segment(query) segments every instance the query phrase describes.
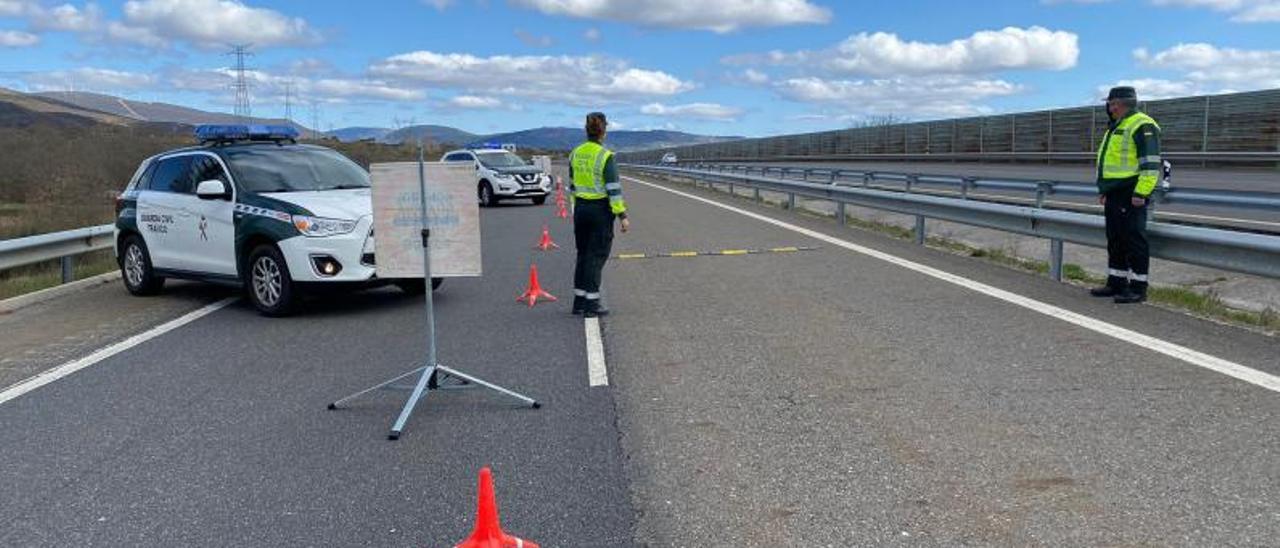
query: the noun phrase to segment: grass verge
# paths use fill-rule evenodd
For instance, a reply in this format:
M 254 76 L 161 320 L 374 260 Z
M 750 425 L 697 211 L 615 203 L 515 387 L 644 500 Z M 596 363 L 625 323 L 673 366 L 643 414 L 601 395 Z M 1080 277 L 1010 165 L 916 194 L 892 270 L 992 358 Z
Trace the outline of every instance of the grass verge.
M 56 286 L 61 284 L 61 268 L 59 262 L 47 263 L 23 267 L 0 273 L 0 300 L 6 299 Z M 117 266 L 110 250 L 77 256 L 73 269 L 76 280 L 82 279 L 116 270 Z

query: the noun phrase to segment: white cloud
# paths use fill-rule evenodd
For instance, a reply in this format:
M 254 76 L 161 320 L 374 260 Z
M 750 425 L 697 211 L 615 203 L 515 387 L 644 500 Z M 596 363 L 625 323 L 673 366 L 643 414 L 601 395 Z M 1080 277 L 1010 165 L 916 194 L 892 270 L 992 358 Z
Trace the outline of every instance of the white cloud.
M 9 47 L 13 48 L 34 46 L 39 43 L 40 39 L 38 35 L 20 31 L 0 30 L 0 47 Z
M 855 34 L 829 50 L 775 51 L 761 55 L 742 55 L 725 58 L 726 63 L 806 67 L 842 74 L 885 76 L 938 74 L 969 74 L 1011 70 L 1064 70 L 1076 66 L 1079 56 L 1078 35 L 1034 26 L 1029 28 L 1007 27 L 997 31 L 979 31 L 968 37 L 945 43 L 932 43 L 903 40 L 895 34 L 882 32 Z
M 156 77 L 147 74 L 98 68 L 78 68 L 76 69 L 44 72 L 29 74 L 24 79 L 32 89 L 43 91 L 68 90 L 106 92 L 133 91 L 147 89 L 156 85 L 157 81 Z
M 461 95 L 450 98 L 447 103 L 451 106 L 458 108 L 468 109 L 487 110 L 502 108 L 504 106 L 501 100 L 491 97 L 476 96 L 466 95 Z
M 100 28 L 102 20 L 101 10 L 94 4 L 87 4 L 82 10 L 70 4 L 63 4 L 50 9 L 45 9 L 37 6 L 35 10 L 28 13 L 34 28 L 45 30 L 77 32 L 91 32 Z
M 320 36 L 304 19 L 284 15 L 273 10 L 248 6 L 238 0 L 130 0 L 123 5 L 123 20 L 109 24 L 108 36 L 116 40 L 152 47 L 164 46 L 173 41 L 183 41 L 203 49 L 224 49 L 230 44 L 252 44 L 257 48 L 310 45 L 320 42 Z
M 0 17 L 20 17 L 29 16 L 37 12 L 41 9 L 38 3 L 33 0 L 0 0 Z
M 375 77 L 391 81 L 430 85 L 460 90 L 473 94 L 511 96 L 581 105 L 608 104 L 648 97 L 670 96 L 692 89 L 693 85 L 664 72 L 630 67 L 626 62 L 599 56 L 576 57 L 570 56 L 501 56 L 480 57 L 468 54 L 446 54 L 427 51 L 418 51 L 393 56 L 373 64 L 368 71 Z
M 703 120 L 722 121 L 735 121 L 742 113 L 741 109 L 713 103 L 694 103 L 670 106 L 659 103 L 652 103 L 644 106 L 640 109 L 642 113 L 653 116 L 674 117 Z
M 742 73 L 742 79 L 749 83 L 760 85 L 768 83 L 770 81 L 770 77 L 766 74 L 755 69 L 749 68 Z
M 252 94 L 256 96 L 283 96 L 286 85 L 291 86 L 293 94 L 306 100 L 315 100 L 328 103 L 356 100 L 403 102 L 424 101 L 427 96 L 425 91 L 417 88 L 398 86 L 383 81 L 370 79 L 328 78 L 302 78 L 291 75 L 280 75 L 254 70 L 246 71 L 246 78 L 250 84 Z M 159 81 L 159 87 L 177 90 L 199 92 L 220 96 L 228 95 L 231 83 L 235 80 L 235 72 L 229 68 L 200 70 L 175 70 L 167 72 Z
M 601 31 L 597 28 L 592 27 L 583 32 L 583 38 L 589 42 L 595 43 L 599 41 L 602 37 Z
M 1231 21 L 1249 23 L 1280 22 L 1280 0 L 1152 0 L 1153 5 L 1195 8 L 1205 8 L 1232 14 Z
M 520 29 L 516 29 L 513 34 L 523 43 L 528 46 L 544 48 L 554 46 L 554 39 L 548 35 L 536 35 Z
M 1184 81 L 1174 81 L 1162 79 L 1134 79 L 1132 80 L 1122 80 L 1107 86 L 1099 86 L 1095 91 L 1097 98 L 1106 97 L 1111 87 L 1120 86 L 1129 86 L 1135 88 L 1140 100 L 1156 100 L 1195 95 L 1203 92 L 1195 83 Z
M 814 77 L 788 79 L 774 83 L 778 92 L 784 97 L 800 102 L 818 104 L 838 109 L 844 114 L 864 116 L 892 113 L 910 113 L 913 118 L 970 116 L 990 112 L 989 108 L 978 105 L 979 101 L 1016 94 L 1022 90 L 1020 86 L 1003 80 L 973 79 L 951 76 L 940 77 L 857 80 L 826 80 Z
M 831 20 L 831 12 L 826 8 L 815 5 L 807 0 L 720 0 L 713 2 L 681 0 L 508 0 L 513 4 L 537 10 L 549 15 L 561 15 L 587 19 L 608 20 L 635 23 L 647 26 L 683 29 L 707 30 L 718 33 L 725 33 L 749 27 L 768 27 L 801 24 L 824 24 Z
M 451 6 L 455 3 L 455 0 L 422 0 L 422 3 L 432 7 L 439 11 L 443 11 Z
M 1153 54 L 1142 48 L 1133 51 L 1134 58 L 1140 65 L 1150 68 L 1182 71 L 1186 79 L 1209 88 L 1215 87 L 1236 90 L 1247 90 L 1280 87 L 1280 50 L 1245 50 L 1230 48 L 1221 48 L 1205 43 L 1181 44 Z

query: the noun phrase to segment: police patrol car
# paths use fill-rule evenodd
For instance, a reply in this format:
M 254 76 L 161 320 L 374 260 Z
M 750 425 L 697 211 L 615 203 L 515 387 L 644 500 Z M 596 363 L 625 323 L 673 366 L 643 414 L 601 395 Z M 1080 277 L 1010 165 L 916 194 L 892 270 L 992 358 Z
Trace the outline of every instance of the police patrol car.
M 519 156 L 500 146 L 491 143 L 477 148 L 447 152 L 442 158 L 441 162 L 467 162 L 474 165 L 477 197 L 482 206 L 489 207 L 496 205 L 500 200 L 530 198 L 535 206 L 544 204 L 551 191 L 551 178 L 538 167 L 530 165 Z
M 116 252 L 126 288 L 135 295 L 158 294 L 167 278 L 191 279 L 243 287 L 253 305 L 264 315 L 287 315 L 307 287 L 352 285 L 362 287 L 383 283 L 376 278 L 370 180 L 368 172 L 336 151 L 320 146 L 296 144 L 297 130 L 287 126 L 199 126 L 195 132 L 202 145 L 171 151 L 144 160 L 117 201 Z M 411 294 L 425 291 L 423 280 L 396 280 L 396 284 Z M 433 279 L 433 289 L 441 280 Z

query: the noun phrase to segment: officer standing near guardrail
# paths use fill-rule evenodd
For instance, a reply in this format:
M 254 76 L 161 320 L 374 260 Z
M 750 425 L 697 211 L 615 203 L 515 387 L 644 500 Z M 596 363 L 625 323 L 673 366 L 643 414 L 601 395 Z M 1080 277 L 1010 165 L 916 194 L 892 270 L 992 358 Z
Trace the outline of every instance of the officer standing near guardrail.
M 1154 119 L 1138 110 L 1137 94 L 1133 87 L 1112 87 L 1105 102 L 1111 122 L 1099 148 L 1097 159 L 1097 182 L 1100 203 L 1104 206 L 1106 233 L 1108 244 L 1108 278 L 1105 286 L 1091 290 L 1092 296 L 1113 297 L 1116 303 L 1138 303 L 1146 300 L 1148 287 L 1149 251 L 1146 236 L 1147 202 L 1159 179 L 1162 167 L 1160 147 L 1160 127 Z
M 604 113 L 594 112 L 587 115 L 585 128 L 588 140 L 571 151 L 569 172 L 574 202 L 574 227 L 577 252 L 575 272 L 573 313 L 593 317 L 606 315 L 608 311 L 601 303 L 600 287 L 603 269 L 611 251 L 615 218 L 621 220 L 621 229 L 625 234 L 630 227 L 617 168 L 613 153 L 602 145 L 606 134 L 607 122 Z

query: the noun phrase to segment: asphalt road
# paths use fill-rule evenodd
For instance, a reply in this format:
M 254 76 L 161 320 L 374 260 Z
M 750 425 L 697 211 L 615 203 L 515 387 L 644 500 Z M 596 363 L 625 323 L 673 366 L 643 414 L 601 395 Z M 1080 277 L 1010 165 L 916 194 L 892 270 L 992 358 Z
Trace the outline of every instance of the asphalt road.
M 417 366 L 424 353 L 422 301 L 389 289 L 315 300 L 297 318 L 269 319 L 258 316 L 245 303 L 236 304 L 0 406 L 0 546 L 448 546 L 469 534 L 474 519 L 476 479 L 479 468 L 491 464 L 506 530 L 549 546 L 626 546 L 632 523 L 611 391 L 588 387 L 582 319 L 568 315 L 567 304 L 529 309 L 513 301 L 527 282 L 529 260 L 536 256 L 551 292 L 569 294 L 570 253 L 533 254 L 532 248 L 543 222 L 552 219 L 553 206 L 514 205 L 483 211 L 484 278 L 448 280 L 436 297 L 441 363 L 536 397 L 544 407 L 534 411 L 483 391 L 432 393 L 419 407 L 399 442 L 384 439 L 406 394 L 385 391 L 337 411 L 326 411 L 326 403 Z M 222 289 L 184 287 L 156 299 L 136 300 L 112 285 L 48 307 L 19 311 L 5 322 L 68 320 L 73 303 L 96 323 L 142 301 L 174 314 L 226 296 Z M 568 223 L 551 223 L 556 240 L 568 241 Z M 28 336 L 30 357 L 51 346 Z M 56 339 L 57 325 L 46 325 L 47 339 Z M 46 363 L 27 360 L 27 373 Z
M 831 169 L 835 168 L 857 171 L 880 171 L 892 173 L 1063 181 L 1090 184 L 1095 181 L 1095 173 L 1089 165 L 988 164 L 932 162 L 828 162 L 778 163 L 765 162 L 751 165 L 764 166 Z M 1273 211 L 1216 207 L 1190 206 L 1182 204 L 1161 204 L 1156 211 L 1157 219 L 1198 225 L 1231 227 L 1263 232 L 1280 233 L 1280 217 Z M 1211 169 L 1175 166 L 1173 181 L 1174 187 L 1280 193 L 1280 171 L 1264 169 Z M 1027 204 L 1034 204 L 1034 193 L 980 188 L 970 192 L 972 198 Z M 1094 198 L 1086 196 L 1055 195 L 1048 197 L 1047 206 L 1063 209 L 1101 211 Z M 920 184 L 920 190 L 959 195 L 959 191 L 953 186 Z M 901 188 L 902 184 L 887 181 L 878 183 L 893 188 Z
M 792 230 L 627 179 L 635 230 L 614 241 L 618 254 L 816 246 L 805 252 L 610 261 L 604 292 L 613 312 L 603 323 L 610 386 L 589 388 L 582 320 L 568 315 L 572 248 L 568 222 L 552 218 L 553 206 L 512 205 L 483 211 L 484 278 L 448 281 L 436 298 L 442 362 L 536 397 L 546 405 L 534 411 L 482 392 L 431 394 L 397 443 L 383 439 L 404 395 L 386 392 L 339 411 L 325 411 L 327 402 L 416 366 L 423 350 L 421 302 L 389 289 L 317 299 L 295 318 L 266 319 L 237 303 L 0 406 L 0 546 L 449 546 L 470 532 L 477 469 L 493 465 L 504 526 L 547 547 L 896 545 L 923 546 L 1268 546 L 1280 535 L 1280 394 Z M 1270 373 L 1280 375 L 1280 341 L 1148 306 L 1122 307 L 1085 297 L 1079 288 L 718 194 L 671 184 L 676 189 L 807 228 Z M 183 285 L 155 299 L 135 300 L 113 285 L 12 314 L 1 326 L 41 325 L 4 342 L 6 383 L 130 335 L 120 322 L 144 328 L 226 296 L 223 290 Z M 531 310 L 514 303 L 535 257 L 547 288 L 565 301 Z M 544 221 L 565 249 L 547 254 L 531 250 Z
M 607 274 L 613 308 L 606 336 L 639 518 L 637 540 L 653 546 L 812 546 L 816 545 L 1011 546 L 1265 546 L 1280 536 L 1280 395 L 881 261 L 828 246 L 808 253 L 620 261 Z M 845 239 L 1270 372 L 1280 374 L 1280 345 L 1276 340 L 1145 306 L 1126 308 L 1087 298 L 1080 289 L 813 219 L 729 199 L 735 205 Z M 619 252 L 652 252 L 671 249 L 730 249 L 823 244 L 790 231 L 630 182 L 635 234 L 618 242 Z M 717 201 L 727 197 L 679 187 Z

